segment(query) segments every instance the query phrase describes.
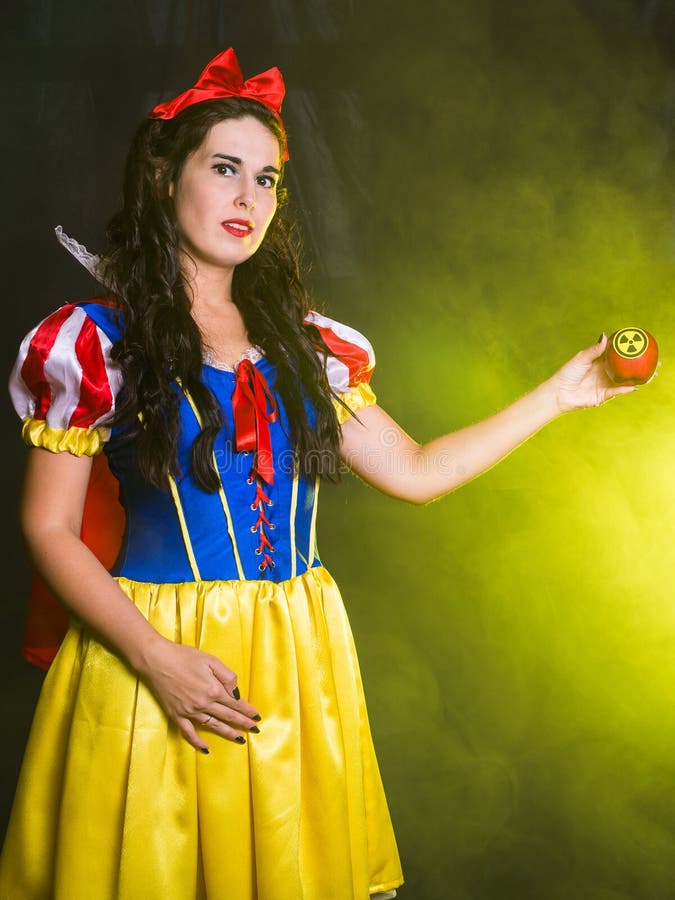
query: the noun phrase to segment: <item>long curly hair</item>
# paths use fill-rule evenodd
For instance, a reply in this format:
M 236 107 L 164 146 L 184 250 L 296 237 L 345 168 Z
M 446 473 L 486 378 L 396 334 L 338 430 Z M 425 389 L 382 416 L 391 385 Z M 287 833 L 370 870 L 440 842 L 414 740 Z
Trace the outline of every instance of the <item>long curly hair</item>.
M 216 491 L 219 479 L 212 462 L 214 441 L 224 422 L 218 402 L 200 378 L 205 348 L 202 335 L 191 313 L 191 299 L 181 271 L 178 235 L 169 186 L 177 182 L 187 158 L 200 146 L 213 125 L 224 120 L 252 116 L 268 127 L 282 146 L 283 136 L 276 118 L 264 106 L 246 98 L 229 98 L 196 103 L 171 120 L 146 120 L 135 135 L 127 158 L 122 209 L 112 218 L 107 228 L 106 280 L 120 306 L 124 324 L 123 335 L 112 353 L 122 369 L 124 388 L 123 399 L 117 419 L 136 440 L 138 467 L 148 483 L 165 488 L 168 473 L 178 474 L 179 399 L 178 383 L 193 399 L 201 420 L 201 430 L 192 447 L 192 473 L 203 490 Z M 340 430 L 325 371 L 325 360 L 330 352 L 314 327 L 302 324 L 309 309 L 309 297 L 301 279 L 296 229 L 277 211 L 258 251 L 234 270 L 231 296 L 241 314 L 250 339 L 276 367 L 276 388 L 285 407 L 301 471 L 333 480 L 338 478 Z M 285 204 L 286 190 L 277 186 L 279 209 Z M 308 416 L 306 400 L 314 410 L 313 423 Z

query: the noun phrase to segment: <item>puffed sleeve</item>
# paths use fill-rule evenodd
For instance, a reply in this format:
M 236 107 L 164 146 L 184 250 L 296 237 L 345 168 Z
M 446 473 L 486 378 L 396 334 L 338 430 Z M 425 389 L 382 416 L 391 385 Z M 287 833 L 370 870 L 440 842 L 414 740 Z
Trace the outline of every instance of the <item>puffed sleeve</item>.
M 112 342 L 80 305 L 70 304 L 62 307 L 45 319 L 24 338 L 10 378 L 9 389 L 13 404 L 23 422 L 22 437 L 29 446 L 42 447 L 54 452 L 67 451 L 78 456 L 99 454 L 111 431 L 107 426 L 115 411 L 115 399 L 120 386 L 120 370 L 111 358 Z
M 334 355 L 327 357 L 326 370 L 330 387 L 342 402 L 334 401 L 340 425 L 349 418 L 349 410 L 356 412 L 376 403 L 376 397 L 369 383 L 375 366 L 375 354 L 372 346 L 365 336 L 355 329 L 311 310 L 304 321 L 317 329 L 325 343 Z

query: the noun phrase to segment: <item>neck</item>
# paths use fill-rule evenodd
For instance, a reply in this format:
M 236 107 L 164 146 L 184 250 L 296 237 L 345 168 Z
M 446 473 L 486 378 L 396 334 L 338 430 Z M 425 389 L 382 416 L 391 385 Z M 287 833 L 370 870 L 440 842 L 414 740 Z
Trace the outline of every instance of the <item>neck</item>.
M 190 263 L 190 272 L 183 271 L 188 293 L 191 299 L 191 313 L 201 333 L 205 350 L 211 356 L 214 363 L 232 366 L 241 358 L 242 353 L 250 347 L 250 342 L 242 315 L 232 299 L 232 279 L 234 268 L 211 267 L 201 264 L 197 266 Z
M 191 298 L 193 311 L 197 311 L 200 308 L 219 308 L 229 305 L 233 305 L 232 296 L 232 282 L 234 267 L 228 268 L 203 264 L 196 265 L 190 260 L 185 260 L 182 270 L 186 285 L 188 294 Z

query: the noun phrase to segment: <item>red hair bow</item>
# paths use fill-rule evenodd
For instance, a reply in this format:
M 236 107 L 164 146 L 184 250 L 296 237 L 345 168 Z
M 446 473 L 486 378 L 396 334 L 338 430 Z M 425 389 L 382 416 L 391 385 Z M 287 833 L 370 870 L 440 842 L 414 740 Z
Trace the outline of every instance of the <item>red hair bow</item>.
M 283 76 L 278 68 L 274 67 L 245 81 L 233 48 L 229 48 L 219 54 L 207 64 L 195 85 L 171 100 L 157 105 L 149 114 L 149 118 L 172 119 L 183 110 L 196 103 L 208 100 L 232 97 L 242 97 L 251 99 L 262 104 L 274 114 L 282 129 L 284 136 L 283 158 L 285 162 L 289 158 L 286 141 L 285 131 L 280 113 L 285 91 Z

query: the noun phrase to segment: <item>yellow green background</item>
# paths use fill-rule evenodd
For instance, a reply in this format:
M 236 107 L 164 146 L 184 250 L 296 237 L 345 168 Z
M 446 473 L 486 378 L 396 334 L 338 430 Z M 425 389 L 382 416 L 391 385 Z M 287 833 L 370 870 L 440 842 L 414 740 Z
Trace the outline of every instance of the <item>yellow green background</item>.
M 34 2 L 7 6 L 1 60 L 4 110 L 4 368 L 8 372 L 21 336 L 56 305 L 90 296 L 94 288 L 50 236 L 57 223 L 96 250 L 118 197 L 123 156 L 136 123 L 157 100 L 175 95 L 219 49 L 234 45 L 247 75 L 279 64 L 290 86 L 284 109 L 290 140 L 289 185 L 302 213 L 313 282 L 329 313 L 369 336 L 379 357 L 373 384 L 382 405 L 420 442 L 489 415 L 546 377 L 574 352 L 621 326 L 643 326 L 659 340 L 663 365 L 656 382 L 602 408 L 571 414 L 551 425 L 493 470 L 440 502 L 421 509 L 383 497 L 351 477 L 323 489 L 319 533 L 322 558 L 341 585 L 359 648 L 371 720 L 407 879 L 400 900 L 675 900 L 675 565 L 673 561 L 675 420 L 673 370 L 675 270 L 673 131 L 675 123 L 675 6 L 672 0 L 423 0 L 413 3 L 284 0 L 236 5 L 218 0 L 133 3 Z M 26 590 L 14 510 L 23 456 L 16 419 L 5 404 L 6 460 L 2 489 L 7 583 L 0 630 L 3 722 L 2 811 L 6 818 L 38 681 L 17 662 Z
M 572 414 L 556 422 L 486 475 L 439 502 L 422 509 L 384 498 L 351 477 L 341 489 L 324 488 L 320 548 L 343 590 L 357 637 L 372 723 L 404 862 L 410 899 L 657 900 L 675 897 L 675 563 L 673 558 L 675 422 L 670 348 L 675 338 L 673 307 L 673 180 L 671 134 L 675 89 L 668 59 L 630 3 L 604 4 L 605 20 L 596 21 L 572 2 L 548 0 L 544 3 L 427 5 L 425 27 L 382 10 L 383 43 L 369 54 L 363 91 L 370 136 L 368 164 L 358 171 L 351 212 L 363 271 L 356 288 L 332 298 L 332 308 L 366 332 L 379 358 L 373 383 L 380 402 L 418 441 L 426 440 L 490 414 L 546 377 L 570 355 L 621 326 L 639 325 L 658 337 L 663 364 L 656 382 L 599 409 Z

